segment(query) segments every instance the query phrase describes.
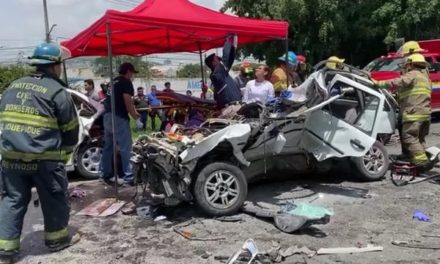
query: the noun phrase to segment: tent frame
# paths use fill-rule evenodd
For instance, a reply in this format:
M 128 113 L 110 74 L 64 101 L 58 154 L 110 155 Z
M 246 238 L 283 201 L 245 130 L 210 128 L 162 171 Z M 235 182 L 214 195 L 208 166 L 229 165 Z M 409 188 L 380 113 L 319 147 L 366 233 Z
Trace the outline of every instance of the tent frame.
M 109 88 L 112 94 L 111 98 L 111 112 L 112 130 L 113 152 L 113 176 L 115 180 L 114 186 L 115 194 L 115 198 L 118 202 L 119 198 L 118 179 L 119 178 L 117 168 L 117 144 L 115 132 L 115 99 L 113 95 L 114 88 L 113 73 L 113 64 L 112 41 L 112 35 L 116 32 L 112 32 L 111 27 L 111 23 L 107 21 L 106 26 L 107 52 L 109 67 L 110 88 Z M 203 51 L 202 50 L 201 43 L 199 43 L 199 51 L 201 71 L 202 81 L 202 85 L 205 84 L 204 68 L 202 56 Z M 288 43 L 288 35 L 286 35 L 285 39 L 286 61 L 288 63 L 288 52 L 289 48 Z M 288 69 L 286 69 L 287 83 L 289 83 L 289 78 Z M 121 31 L 117 31 L 116 33 L 121 33 Z

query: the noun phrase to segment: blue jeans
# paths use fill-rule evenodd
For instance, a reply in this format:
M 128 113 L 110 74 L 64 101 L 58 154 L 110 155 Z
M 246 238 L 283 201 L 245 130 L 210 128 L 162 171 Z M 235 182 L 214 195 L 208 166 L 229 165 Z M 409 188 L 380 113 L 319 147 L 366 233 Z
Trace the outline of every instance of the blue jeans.
M 132 149 L 132 140 L 130 127 L 128 119 L 123 118 L 116 115 L 115 118 L 115 134 L 116 142 L 119 146 L 119 149 L 121 157 L 123 174 L 123 179 L 126 181 L 132 181 L 133 177 L 132 166 L 130 161 Z M 113 177 L 113 139 L 112 126 L 111 113 L 105 113 L 104 118 L 104 140 L 105 140 L 101 162 L 102 174 L 102 178 L 107 179 Z
M 143 125 L 142 129 L 145 130 L 147 125 L 147 121 L 148 113 L 147 111 L 139 111 L 140 116 L 140 120 L 143 124 Z

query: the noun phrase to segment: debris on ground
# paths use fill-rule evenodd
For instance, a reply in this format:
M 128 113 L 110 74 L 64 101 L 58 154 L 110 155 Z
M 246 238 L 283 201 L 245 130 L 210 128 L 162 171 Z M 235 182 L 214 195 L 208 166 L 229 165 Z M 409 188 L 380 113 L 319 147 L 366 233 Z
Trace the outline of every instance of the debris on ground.
M 390 243 L 393 245 L 401 247 L 413 248 L 422 249 L 431 249 L 435 250 L 440 249 L 440 244 L 436 244 L 428 243 L 427 242 L 423 243 L 422 241 L 416 240 L 403 241 L 397 240 L 395 240 Z
M 284 258 L 297 254 L 304 254 L 308 256 L 309 258 L 314 256 L 316 253 L 316 251 L 314 251 L 304 246 L 300 247 L 296 246 L 292 246 L 285 249 L 281 249 L 280 251 L 280 255 Z
M 158 215 L 160 216 L 155 217 L 153 221 L 156 222 L 158 222 L 163 221 L 167 219 L 167 217 L 163 215 Z
M 223 217 L 219 217 L 213 218 L 216 220 L 222 222 L 243 222 L 243 218 L 240 216 L 221 216 Z
M 281 208 L 281 212 L 284 213 L 291 214 L 289 215 L 303 216 L 311 220 L 315 220 L 320 219 L 327 216 L 332 216 L 334 213 L 330 210 L 323 207 L 318 206 L 309 204 L 310 203 L 297 203 L 289 202 Z
M 136 208 L 137 216 L 138 214 L 139 219 L 143 220 L 148 219 L 154 219 L 159 209 L 159 207 L 158 206 L 148 205 L 144 205 L 146 206 L 141 206 Z
M 86 191 L 82 190 L 82 189 L 75 187 L 76 188 L 69 189 L 69 197 L 72 198 L 79 198 L 81 199 L 86 197 L 87 196 Z
M 279 210 L 264 209 L 251 203 L 246 202 L 242 208 L 245 213 L 256 215 L 257 217 L 272 218 L 277 228 L 286 233 L 292 233 L 302 228 L 306 228 L 315 224 L 326 224 L 330 221 L 330 217 L 334 213 L 325 208 L 308 204 L 302 203 L 297 204 L 289 203 L 285 205 Z
M 365 247 L 360 247 L 362 248 L 356 247 L 336 248 L 321 248 L 317 251 L 317 255 L 337 254 L 344 254 L 359 253 L 372 252 L 379 251 L 383 251 L 383 247 L 381 246 L 376 246 L 369 244 Z
M 136 205 L 132 202 L 130 202 L 126 204 L 121 210 L 121 211 L 124 215 L 128 215 L 133 214 L 136 212 Z
M 420 221 L 424 222 L 428 222 L 430 221 L 430 217 L 426 214 L 423 212 L 419 210 L 415 210 L 413 214 L 413 217 L 412 218 L 417 220 Z
M 246 240 L 242 247 L 231 256 L 227 262 L 227 264 L 232 264 L 236 263 L 237 260 L 242 261 L 242 259 L 246 259 L 244 260 L 248 262 L 246 263 L 251 263 L 258 253 L 258 249 L 255 243 L 252 239 L 247 239 L 249 240 Z
M 96 216 L 103 217 L 113 215 L 117 212 L 124 206 L 126 202 L 124 201 L 119 201 L 113 198 L 103 198 L 105 199 L 100 199 L 94 202 L 82 210 L 77 213 L 76 215 L 81 216 L 91 216 L 98 217 Z
M 173 231 L 178 234 L 187 239 L 193 241 L 213 241 L 226 240 L 226 238 L 224 237 L 214 237 L 216 236 L 208 237 L 203 237 L 195 235 L 193 231 L 187 228 L 189 226 L 197 223 L 197 221 L 201 223 L 201 220 L 192 219 L 180 224 L 173 227 Z

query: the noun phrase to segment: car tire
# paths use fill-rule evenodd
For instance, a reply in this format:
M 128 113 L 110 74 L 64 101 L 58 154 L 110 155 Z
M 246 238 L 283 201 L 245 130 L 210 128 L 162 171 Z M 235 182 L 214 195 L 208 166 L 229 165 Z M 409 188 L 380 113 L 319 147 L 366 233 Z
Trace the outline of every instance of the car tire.
M 196 202 L 203 211 L 209 215 L 216 216 L 230 215 L 236 213 L 242 206 L 247 196 L 247 181 L 243 172 L 236 166 L 229 163 L 221 162 L 215 162 L 207 165 L 200 171 L 195 182 L 194 189 L 194 194 Z
M 102 142 L 98 141 L 82 145 L 79 149 L 76 156 L 76 170 L 80 176 L 86 179 L 95 179 L 99 178 L 100 174 L 100 165 L 102 154 Z
M 383 144 L 378 141 L 377 140 L 363 157 L 358 157 L 353 159 L 353 164 L 359 173 L 357 177 L 365 181 L 376 181 L 382 179 L 385 175 L 388 170 L 389 164 L 389 158 L 388 153 L 386 149 Z

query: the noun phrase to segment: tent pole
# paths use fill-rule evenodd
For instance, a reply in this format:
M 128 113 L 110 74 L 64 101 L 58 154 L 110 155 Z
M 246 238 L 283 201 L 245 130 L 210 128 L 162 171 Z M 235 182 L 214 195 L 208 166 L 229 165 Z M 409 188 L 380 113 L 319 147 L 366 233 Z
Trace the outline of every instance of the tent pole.
M 287 87 L 289 87 L 289 70 L 290 72 L 289 65 L 288 54 L 289 50 L 288 41 L 288 35 L 286 36 L 285 45 L 285 49 L 286 55 L 285 53 L 286 69 L 286 77 Z
M 113 70 L 112 49 L 111 32 L 110 25 L 109 21 L 106 25 L 107 40 L 108 50 L 109 74 L 110 80 L 110 90 L 111 94 L 112 94 L 110 98 L 111 100 L 111 112 L 112 130 L 113 152 L 113 174 L 115 181 L 115 198 L 118 202 L 119 198 L 118 191 L 118 184 L 117 161 L 117 149 L 115 131 L 115 99 L 113 95 L 114 90 L 113 75 Z
M 201 70 L 202 84 L 201 88 L 203 88 L 204 83 L 205 85 L 204 71 L 204 67 L 203 63 L 202 52 L 201 44 L 200 42 L 198 43 L 199 49 L 200 62 Z
M 69 87 L 68 81 L 67 78 L 67 73 L 65 60 L 63 60 L 63 70 L 64 80 L 67 87 Z

